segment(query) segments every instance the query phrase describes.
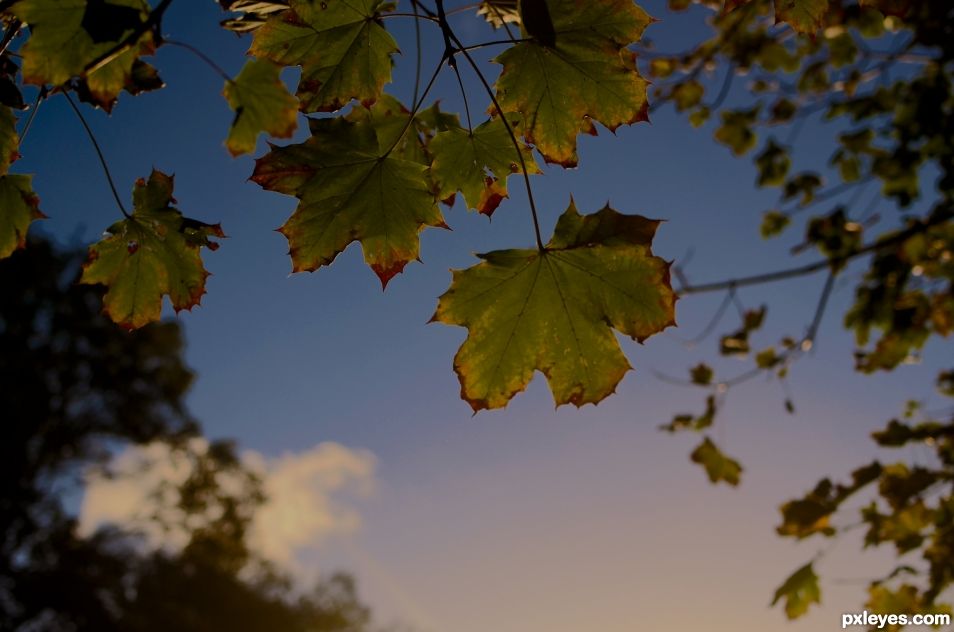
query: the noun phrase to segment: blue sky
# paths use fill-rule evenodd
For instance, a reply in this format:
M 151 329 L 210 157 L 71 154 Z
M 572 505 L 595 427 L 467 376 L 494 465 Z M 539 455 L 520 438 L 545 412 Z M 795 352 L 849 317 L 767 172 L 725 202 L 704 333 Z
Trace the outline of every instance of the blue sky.
M 851 289 L 838 286 L 813 355 L 796 365 L 790 383 L 798 414 L 786 415 L 779 384 L 757 380 L 731 391 L 713 437 L 747 468 L 740 489 L 713 488 L 687 457 L 698 438 L 672 437 L 655 429 L 677 412 L 701 411 L 705 394 L 661 383 L 650 370 L 679 375 L 700 359 L 714 359 L 716 339 L 688 351 L 677 338 L 691 338 L 705 325 L 722 296 L 684 298 L 677 306 L 678 329 L 640 344 L 622 341 L 634 367 L 615 395 L 596 407 L 555 409 L 541 375 L 504 410 L 472 416 L 450 365 L 465 330 L 427 323 L 453 269 L 474 264 L 473 252 L 531 245 L 533 236 L 524 194 L 517 179 L 491 223 L 456 206 L 444 212 L 452 231 L 430 230 L 422 234 L 422 264 L 412 264 L 383 291 L 354 244 L 328 270 L 291 276 L 285 239 L 275 231 L 293 210 L 296 200 L 264 191 L 249 181 L 253 158 L 231 159 L 222 144 L 231 118 L 218 76 L 183 49 L 163 47 L 155 60 L 168 87 L 138 98 L 122 97 L 112 116 L 86 110 L 122 193 L 154 167 L 176 175 L 176 196 L 185 215 L 222 224 L 230 239 L 204 258 L 212 276 L 201 307 L 179 316 L 188 338 L 188 360 L 199 375 L 189 403 L 210 435 L 235 437 L 245 446 L 273 456 L 330 441 L 368 450 L 377 457 L 377 491 L 358 503 L 364 526 L 356 534 L 327 542 L 316 556 L 321 567 L 353 569 L 368 598 L 383 616 L 446 632 L 559 632 L 664 629 L 833 630 L 841 613 L 861 609 L 863 584 L 852 582 L 887 569 L 886 557 L 858 555 L 858 541 L 843 541 L 820 565 L 826 576 L 851 581 L 827 583 L 824 607 L 798 624 L 786 625 L 781 612 L 766 609 L 772 592 L 787 574 L 819 552 L 820 544 L 795 545 L 774 536 L 780 502 L 803 492 L 825 474 L 843 475 L 874 454 L 866 433 L 882 424 L 910 398 L 927 398 L 944 348 L 928 348 L 923 365 L 903 367 L 890 376 L 861 377 L 852 373 L 851 339 L 839 326 Z M 772 243 L 758 239 L 759 214 L 775 202 L 775 192 L 755 190 L 753 165 L 711 141 L 712 125 L 696 130 L 666 107 L 648 123 L 580 139 L 580 169 L 549 168 L 533 181 L 545 236 L 573 195 L 582 212 L 594 212 L 608 200 L 619 210 L 664 219 L 654 250 L 669 260 L 694 252 L 686 271 L 694 281 L 708 281 L 788 266 L 799 231 Z M 47 220 L 40 229 L 65 243 L 86 245 L 119 216 L 85 133 L 61 97 L 43 104 L 16 171 L 33 172 Z M 163 28 L 171 37 L 197 45 L 234 76 L 249 42 L 217 27 L 223 16 L 212 0 L 179 0 L 169 11 Z M 766 347 L 785 333 L 800 334 L 811 318 L 822 276 L 742 292 L 747 305 L 770 304 L 767 326 L 755 341 Z M 643 6 L 662 20 L 647 32 L 661 50 L 680 50 L 704 34 L 701 10 L 674 16 L 657 0 Z M 403 50 L 389 91 L 408 100 L 413 76 L 413 40 L 409 20 L 390 20 Z M 813 121 L 803 129 L 796 166 L 824 170 L 832 134 Z M 455 79 L 445 71 L 433 90 L 448 110 L 461 107 Z M 463 16 L 459 33 L 467 43 L 485 39 L 490 31 Z M 425 24 L 425 57 L 440 53 L 440 33 Z M 474 112 L 488 103 L 469 73 L 464 73 Z M 739 361 L 715 362 L 731 375 L 748 367 Z

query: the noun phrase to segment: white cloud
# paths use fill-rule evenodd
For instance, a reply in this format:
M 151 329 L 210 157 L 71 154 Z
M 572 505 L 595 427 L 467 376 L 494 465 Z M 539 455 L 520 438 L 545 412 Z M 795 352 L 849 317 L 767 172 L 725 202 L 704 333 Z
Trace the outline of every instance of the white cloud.
M 327 536 L 354 533 L 361 525 L 359 512 L 338 497 L 356 498 L 367 495 L 373 489 L 376 460 L 372 453 L 328 442 L 299 453 L 286 453 L 277 458 L 268 458 L 254 450 L 242 453 L 242 463 L 262 480 L 267 499 L 255 514 L 248 537 L 250 547 L 265 558 L 294 570 L 296 556 L 319 545 Z M 203 438 L 190 442 L 187 450 L 174 450 L 162 443 L 131 447 L 116 456 L 110 464 L 109 475 L 97 470 L 90 470 L 79 518 L 80 534 L 88 535 L 104 524 L 112 524 L 142 532 L 148 545 L 155 548 L 179 549 L 187 543 L 189 530 L 217 517 L 218 507 L 212 507 L 205 516 L 193 516 L 185 525 L 183 513 L 178 507 L 178 487 L 190 476 L 194 466 L 193 454 L 205 454 L 209 445 Z M 241 485 L 241 480 L 234 476 L 220 476 L 218 483 L 225 489 Z

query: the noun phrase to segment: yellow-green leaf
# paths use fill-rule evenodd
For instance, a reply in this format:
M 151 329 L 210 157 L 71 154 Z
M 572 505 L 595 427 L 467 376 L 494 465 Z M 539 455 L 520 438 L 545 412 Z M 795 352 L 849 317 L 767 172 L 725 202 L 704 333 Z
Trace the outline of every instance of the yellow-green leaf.
M 242 70 L 234 80 L 226 83 L 224 94 L 235 115 L 226 143 L 227 148 L 233 156 L 254 151 L 259 133 L 265 132 L 276 138 L 289 138 L 297 127 L 298 100 L 290 94 L 280 78 L 280 68 L 269 60 L 253 59 L 247 62 Z
M 829 0 L 775 0 L 776 22 L 787 22 L 793 29 L 801 33 L 814 33 L 822 26 L 829 7 Z
M 669 283 L 669 263 L 652 254 L 651 243 L 659 222 L 634 215 L 623 215 L 607 206 L 596 214 L 581 217 L 573 202 L 559 220 L 553 237 L 544 249 L 503 250 L 479 255 L 483 262 L 469 269 L 454 271 L 451 287 L 440 299 L 433 320 L 468 328 L 468 337 L 456 355 L 454 365 L 462 386 L 462 397 L 476 410 L 504 407 L 515 394 L 525 389 L 536 370 L 545 374 L 557 405 L 597 403 L 613 392 L 624 375 L 631 367 L 616 338 L 613 329 L 640 341 L 673 324 L 675 296 Z
M 29 225 L 35 220 L 45 218 L 38 208 L 39 200 L 31 186 L 32 175 L 2 175 L 0 179 L 0 259 L 8 256 L 15 250 L 24 246 Z
M 468 207 L 490 216 L 503 199 L 508 197 L 506 178 L 514 173 L 521 173 L 521 154 L 529 174 L 541 173 L 528 146 L 521 144 L 519 155 L 501 118 L 492 118 L 471 131 L 457 127 L 438 133 L 429 145 L 434 158 L 431 168 L 432 176 L 440 187 L 440 198 L 445 199 L 460 191 Z
M 379 97 L 385 84 L 391 80 L 391 55 L 398 51 L 397 44 L 378 19 L 381 13 L 392 9 L 393 4 L 384 0 L 290 0 L 289 9 L 272 17 L 255 32 L 250 53 L 287 66 L 299 65 L 302 69 L 297 94 L 304 112 L 336 111 L 353 99 L 369 104 Z
M 740 480 L 740 475 L 743 469 L 738 462 L 724 454 L 707 436 L 703 441 L 692 453 L 690 457 L 692 461 L 703 466 L 710 481 L 714 483 L 724 482 L 732 486 L 737 486 Z
M 805 614 L 812 603 L 821 603 L 821 594 L 817 576 L 813 569 L 813 564 L 809 563 L 795 571 L 775 592 L 771 606 L 783 599 L 786 616 L 790 619 L 795 619 Z
M 522 42 L 504 51 L 495 61 L 504 66 L 496 85 L 498 100 L 505 113 L 519 113 L 525 122 L 521 130 L 527 142 L 534 144 L 548 162 L 569 166 L 577 165 L 577 134 L 595 132 L 592 121 L 597 121 L 613 131 L 619 126 L 647 119 L 646 81 L 637 72 L 634 54 L 627 47 L 640 39 L 651 18 L 630 0 L 600 0 L 584 3 L 577 0 L 546 0 L 555 33 L 552 46 L 538 39 Z
M 141 179 L 136 183 L 133 194 L 134 210 L 129 218 L 119 221 L 108 229 L 106 237 L 92 246 L 81 279 L 81 283 L 106 285 L 108 289 L 104 298 L 104 311 L 114 322 L 128 329 L 135 329 L 160 318 L 162 297 L 168 295 L 175 310 L 189 309 L 198 304 L 205 291 L 206 273 L 200 255 L 202 245 L 214 251 L 218 246 L 210 237 L 224 237 L 220 227 L 185 218 L 173 205 L 173 178 L 154 169 L 147 183 Z
M 426 177 L 426 165 L 405 159 L 381 146 L 374 125 L 368 122 L 354 122 L 342 119 L 311 120 L 312 136 L 303 143 L 275 148 L 257 161 L 252 180 L 266 189 L 296 196 L 300 202 L 295 212 L 280 229 L 289 242 L 294 271 L 311 271 L 328 264 L 353 241 L 361 242 L 366 262 L 385 284 L 419 254 L 419 234 L 425 226 L 445 226 L 434 194 Z
M 77 76 L 85 79 L 84 91 L 91 102 L 109 109 L 120 92 L 130 84 L 134 64 L 138 57 L 155 51 L 151 32 L 147 29 L 134 44 L 111 59 L 102 59 L 140 28 L 148 17 L 149 5 L 142 0 L 106 0 L 94 3 L 83 0 L 20 0 L 9 9 L 30 28 L 30 36 L 22 50 L 24 79 L 27 83 L 60 86 Z M 87 72 L 88 67 L 98 62 L 98 66 Z

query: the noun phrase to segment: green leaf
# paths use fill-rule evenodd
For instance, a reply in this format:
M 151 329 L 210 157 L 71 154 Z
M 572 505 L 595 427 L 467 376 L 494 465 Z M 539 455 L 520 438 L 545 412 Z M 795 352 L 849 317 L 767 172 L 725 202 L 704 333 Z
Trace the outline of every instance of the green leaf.
M 380 23 L 380 13 L 393 9 L 393 4 L 384 0 L 324 0 L 320 3 L 309 0 L 289 0 L 290 8 L 272 17 L 254 33 L 254 39 L 250 49 L 251 54 L 288 66 L 301 65 L 302 71 L 297 94 L 304 112 L 322 112 L 339 110 L 354 98 L 369 105 L 380 96 L 384 85 L 391 80 L 391 55 L 399 51 L 396 42 Z
M 753 148 L 758 140 L 753 128 L 758 118 L 759 109 L 757 106 L 748 110 L 725 111 L 721 113 L 722 122 L 713 135 L 717 141 L 728 146 L 736 156 L 741 156 Z
M 667 432 L 674 433 L 684 430 L 699 432 L 711 426 L 714 421 L 717 410 L 715 398 L 713 395 L 708 395 L 706 402 L 706 408 L 704 412 L 697 417 L 691 414 L 681 414 L 675 415 L 672 421 L 668 424 L 661 425 L 659 429 Z
M 19 156 L 19 138 L 16 127 L 17 121 L 16 117 L 8 106 L 0 106 L 0 175 L 6 174 L 10 166 Z
M 821 604 L 821 593 L 818 581 L 818 577 L 813 570 L 813 563 L 809 563 L 795 571 L 775 592 L 771 605 L 774 605 L 783 599 L 786 616 L 791 620 L 799 618 L 807 612 L 812 603 Z
M 226 83 L 224 95 L 235 115 L 226 143 L 228 149 L 233 156 L 254 151 L 259 133 L 265 132 L 276 138 L 289 138 L 297 127 L 298 100 L 288 92 L 280 77 L 280 68 L 268 60 L 252 59 L 247 62 L 235 80 Z
M 81 283 L 106 285 L 108 289 L 104 298 L 104 311 L 114 322 L 128 329 L 135 329 L 160 319 L 162 297 L 168 295 L 175 310 L 189 309 L 198 304 L 205 291 L 205 281 L 209 273 L 205 271 L 200 255 L 202 245 L 214 251 L 219 245 L 210 241 L 210 237 L 225 237 L 219 225 L 211 225 L 186 218 L 173 206 L 173 178 L 154 169 L 147 182 L 141 179 L 136 183 L 133 194 L 134 209 L 130 217 L 116 223 L 108 229 L 108 235 L 90 248 L 89 257 L 83 268 Z
M 732 486 L 738 486 L 740 479 L 740 475 L 743 469 L 738 462 L 724 454 L 707 436 L 700 445 L 691 453 L 690 458 L 692 462 L 702 465 L 706 471 L 709 479 L 712 483 L 724 482 Z
M 646 82 L 637 72 L 634 53 L 626 47 L 640 39 L 651 18 L 630 0 L 600 0 L 584 3 L 573 0 L 546 0 L 555 32 L 553 47 L 537 40 L 522 42 L 504 51 L 495 61 L 504 66 L 497 83 L 497 98 L 505 113 L 519 113 L 525 122 L 522 131 L 524 138 L 541 152 L 547 162 L 569 167 L 578 164 L 576 135 L 595 132 L 592 121 L 598 121 L 613 131 L 621 125 L 647 120 Z
M 829 0 L 775 0 L 776 22 L 787 22 L 793 29 L 801 33 L 813 33 L 823 26 L 824 20 L 829 8 Z
M 625 215 L 607 207 L 594 214 L 581 217 L 572 201 L 545 249 L 504 250 L 478 255 L 483 261 L 470 269 L 454 271 L 451 287 L 440 299 L 433 321 L 467 327 L 469 334 L 453 362 L 462 386 L 462 397 L 476 410 L 504 407 L 515 394 L 525 389 L 537 369 L 546 376 L 556 405 L 597 403 L 612 393 L 630 366 L 613 333 L 613 329 L 640 341 L 673 324 L 675 296 L 669 283 L 669 263 L 652 255 L 651 243 L 659 222 L 634 215 Z
M 0 179 L 0 258 L 8 257 L 15 250 L 25 246 L 28 227 L 34 220 L 41 219 L 45 217 L 38 207 L 39 199 L 33 191 L 31 185 L 32 176 L 26 175 L 2 175 Z
M 257 162 L 251 179 L 266 189 L 298 197 L 300 202 L 295 212 L 279 230 L 288 238 L 294 271 L 313 271 L 328 264 L 354 240 L 361 243 L 366 261 L 384 285 L 419 255 L 419 234 L 425 226 L 445 227 L 430 184 L 425 177 L 426 166 L 400 157 L 379 144 L 375 127 L 367 122 L 357 123 L 341 119 L 311 120 L 312 136 L 303 143 L 274 148 Z
M 88 72 L 87 68 L 109 54 L 148 19 L 149 5 L 142 0 L 111 0 L 107 2 L 89 3 L 85 0 L 20 0 L 11 7 L 12 14 L 30 26 L 30 36 L 23 48 L 23 74 L 25 83 L 60 86 L 77 76 L 85 79 L 81 91 L 90 102 L 109 110 L 122 90 L 133 84 L 133 67 L 139 56 L 153 54 L 155 47 L 151 31 L 147 30 L 133 46 Z
M 434 159 L 431 169 L 432 176 L 439 186 L 441 199 L 446 199 L 460 190 L 468 207 L 490 216 L 503 199 L 508 196 L 506 179 L 513 173 L 521 173 L 520 158 L 500 117 L 488 120 L 472 131 L 457 127 L 438 133 L 430 144 Z M 529 174 L 541 173 L 528 146 L 521 144 L 520 151 Z

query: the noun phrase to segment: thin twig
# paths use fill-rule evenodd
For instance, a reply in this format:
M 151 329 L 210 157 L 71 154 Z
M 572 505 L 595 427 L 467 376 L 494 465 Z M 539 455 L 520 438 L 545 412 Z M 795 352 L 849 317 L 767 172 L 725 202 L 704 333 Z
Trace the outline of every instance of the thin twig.
M 765 284 L 808 275 L 828 268 L 840 266 L 854 259 L 900 243 L 913 236 L 922 233 L 931 227 L 951 220 L 952 214 L 950 210 L 937 213 L 927 220 L 916 224 L 887 238 L 876 241 L 842 256 L 823 259 L 806 265 L 749 276 L 695 285 L 686 285 L 676 291 L 678 296 L 724 290 L 729 288 Z
M 196 47 L 188 43 L 182 41 L 171 39 L 165 39 L 164 43 L 170 46 L 181 48 L 188 51 L 197 57 L 218 74 L 228 83 L 233 83 L 234 81 L 230 75 L 219 65 L 206 54 Z
M 457 47 L 457 52 L 462 53 L 477 76 L 491 100 L 495 109 L 506 129 L 516 152 L 521 168 L 528 197 L 535 237 L 538 249 L 543 252 L 545 248 L 542 238 L 537 210 L 533 194 L 525 159 L 521 150 L 522 146 L 517 138 L 512 126 L 499 102 L 495 93 L 489 82 L 477 63 L 463 45 L 446 21 L 441 25 L 446 35 Z M 444 0 L 437 0 L 439 8 Z
M 132 217 L 127 211 L 118 193 L 107 163 L 99 144 L 85 118 L 67 91 L 62 92 L 62 93 L 85 129 L 98 157 L 117 205 L 123 214 L 128 219 Z
M 2 40 L 0 40 L 0 55 L 6 53 L 8 48 L 18 33 L 23 23 L 18 19 L 13 19 L 4 34 Z
M 39 108 L 41 104 L 48 94 L 47 86 L 43 86 L 39 91 L 29 114 L 22 130 L 19 134 L 18 147 L 22 145 L 23 141 L 30 130 Z

